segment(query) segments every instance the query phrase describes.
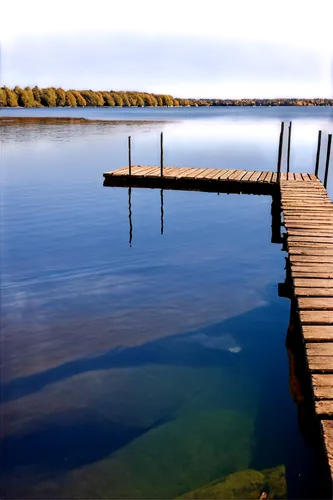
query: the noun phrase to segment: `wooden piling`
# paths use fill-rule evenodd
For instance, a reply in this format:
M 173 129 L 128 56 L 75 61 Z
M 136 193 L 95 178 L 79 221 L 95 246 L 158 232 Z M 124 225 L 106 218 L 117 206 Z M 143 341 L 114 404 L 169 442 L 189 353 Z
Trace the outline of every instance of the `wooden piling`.
M 324 180 L 324 186 L 326 189 L 327 185 L 328 175 L 329 170 L 330 154 L 331 150 L 332 134 L 328 134 L 327 152 L 326 159 L 325 175 Z
M 131 136 L 129 136 L 128 139 L 128 152 L 129 174 L 131 177 L 131 169 L 132 165 L 131 158 Z
M 287 173 L 291 172 L 290 171 L 290 157 L 291 139 L 291 133 L 292 123 L 291 120 L 288 129 L 288 142 L 287 159 Z
M 321 145 L 321 141 L 322 131 L 320 130 L 319 129 L 318 136 L 317 152 L 316 157 L 315 174 L 318 178 L 319 167 L 320 153 Z
M 284 122 L 281 122 L 281 126 L 279 142 L 278 162 L 277 167 L 277 173 L 278 181 L 280 180 L 281 168 L 282 155 L 283 141 L 284 126 Z
M 161 177 L 163 177 L 163 173 L 164 159 L 163 139 L 163 132 L 161 132 L 160 141 L 160 171 Z

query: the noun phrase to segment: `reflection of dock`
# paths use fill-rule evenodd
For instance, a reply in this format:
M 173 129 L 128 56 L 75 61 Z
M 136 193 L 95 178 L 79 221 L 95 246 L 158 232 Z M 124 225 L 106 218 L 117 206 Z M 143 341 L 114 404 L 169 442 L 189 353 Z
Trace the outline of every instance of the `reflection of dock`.
M 286 231 L 284 247 L 289 252 L 286 287 L 292 286 L 290 295 L 301 329 L 306 355 L 307 370 L 310 375 L 316 416 L 319 421 L 333 481 L 333 205 L 324 187 L 315 174 L 299 173 L 289 173 L 218 169 L 131 166 L 131 171 L 126 167 L 104 174 L 104 185 L 111 186 L 136 187 L 233 193 L 269 194 L 273 196 L 272 210 L 273 224 L 273 232 L 272 241 L 280 242 L 281 211 Z

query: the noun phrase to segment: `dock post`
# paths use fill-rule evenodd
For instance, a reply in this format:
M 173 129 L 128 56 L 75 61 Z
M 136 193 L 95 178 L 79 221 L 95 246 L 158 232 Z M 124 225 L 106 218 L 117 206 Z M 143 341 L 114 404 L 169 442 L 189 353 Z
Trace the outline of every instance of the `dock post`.
M 291 172 L 290 171 L 290 157 L 291 139 L 291 132 L 292 124 L 291 120 L 289 125 L 288 132 L 288 142 L 287 159 L 287 173 Z
M 328 175 L 330 158 L 331 146 L 332 138 L 332 134 L 328 134 L 327 152 L 326 159 L 325 175 L 324 180 L 324 186 L 326 189 L 327 185 Z
M 320 130 L 319 129 L 318 136 L 317 152 L 316 157 L 315 174 L 318 178 L 319 167 L 320 153 L 321 145 L 321 141 L 322 131 Z
M 284 123 L 285 122 L 281 122 L 281 126 L 279 142 L 278 165 L 277 163 L 277 178 L 278 182 L 280 181 L 281 167 L 282 155 L 283 141 Z
M 160 172 L 162 178 L 163 176 L 163 168 L 164 158 L 163 141 L 163 132 L 161 132 L 160 141 Z
M 131 176 L 131 169 L 132 165 L 131 160 L 131 136 L 129 136 L 128 139 L 128 156 L 129 172 L 129 176 Z

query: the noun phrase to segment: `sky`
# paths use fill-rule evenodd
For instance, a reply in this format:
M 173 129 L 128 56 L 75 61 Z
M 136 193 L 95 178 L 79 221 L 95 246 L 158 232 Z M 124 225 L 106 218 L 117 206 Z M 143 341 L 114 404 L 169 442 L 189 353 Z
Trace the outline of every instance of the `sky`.
M 1 8 L 0 31 L 1 52 L 0 71 L 0 84 L 10 86 L 52 86 L 66 88 L 105 90 L 132 90 L 170 94 L 176 97 L 208 98 L 273 97 L 333 97 L 333 36 L 332 32 L 333 0 L 207 0 L 203 1 L 173 0 L 166 2 L 147 0 L 95 0 L 91 2 L 72 0 L 51 2 L 36 0 L 4 2 Z

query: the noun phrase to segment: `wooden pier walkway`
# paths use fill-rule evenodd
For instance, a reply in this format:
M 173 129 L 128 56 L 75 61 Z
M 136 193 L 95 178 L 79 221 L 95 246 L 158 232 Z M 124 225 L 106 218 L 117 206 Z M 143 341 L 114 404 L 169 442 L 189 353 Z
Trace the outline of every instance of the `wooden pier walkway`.
M 283 217 L 283 221 L 286 231 L 286 247 L 288 251 L 290 271 L 293 287 L 293 298 L 296 302 L 305 347 L 306 361 L 311 380 L 315 412 L 319 420 L 333 483 L 333 204 L 328 195 L 326 190 L 315 174 L 302 173 L 280 173 L 241 170 L 164 167 L 162 178 L 160 167 L 131 166 L 131 176 L 128 167 L 104 174 L 104 185 L 114 186 L 159 187 L 165 189 L 183 189 L 209 191 L 266 194 L 278 196 Z

